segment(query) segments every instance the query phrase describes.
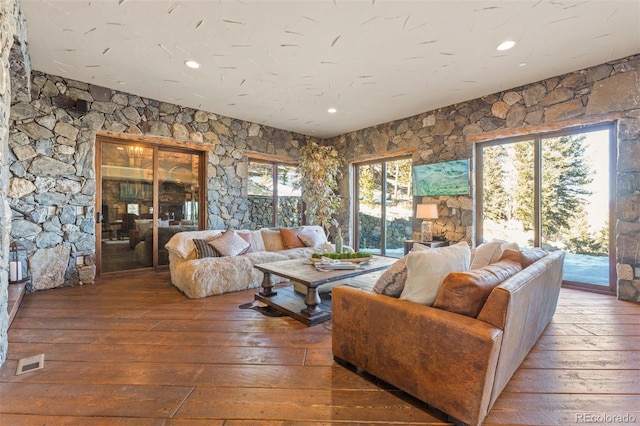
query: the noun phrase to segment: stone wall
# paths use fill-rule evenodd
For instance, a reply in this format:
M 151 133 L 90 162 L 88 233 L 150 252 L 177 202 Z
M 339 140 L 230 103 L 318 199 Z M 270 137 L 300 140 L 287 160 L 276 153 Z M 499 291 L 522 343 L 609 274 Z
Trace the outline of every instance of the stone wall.
M 250 222 L 248 229 L 256 230 L 265 227 L 273 227 L 273 196 L 248 195 L 250 209 L 249 212 Z M 287 227 L 292 227 L 301 225 L 301 197 L 278 196 L 278 226 Z
M 473 140 L 483 140 L 483 133 L 495 139 L 534 132 L 541 132 L 586 122 L 606 121 L 608 116 L 615 114 L 618 121 L 617 142 L 618 148 L 616 194 L 617 219 L 615 241 L 617 256 L 618 284 L 617 290 L 619 299 L 640 302 L 640 279 L 633 277 L 633 268 L 640 263 L 640 168 L 640 55 L 637 55 L 476 99 L 343 135 L 327 141 L 343 153 L 348 162 L 356 162 L 360 159 L 414 148 L 413 161 L 414 165 L 459 159 L 472 158 L 474 150 Z M 472 240 L 474 233 L 473 196 L 417 198 L 414 203 L 437 202 L 440 216 L 436 223 L 450 240 Z M 341 223 L 350 216 L 348 202 L 344 202 L 340 213 Z M 350 185 L 342 183 L 341 192 L 344 201 L 349 199 Z M 419 230 L 419 220 L 413 223 L 413 230 Z
M 29 100 L 29 84 L 24 82 L 22 76 L 30 74 L 30 63 L 28 54 L 26 28 L 24 19 L 15 0 L 0 0 L 0 366 L 5 362 L 8 342 L 8 302 L 7 298 L 8 282 L 8 269 L 11 222 L 11 212 L 8 199 L 9 177 L 8 163 L 9 151 L 8 143 L 9 133 L 9 112 L 12 99 L 20 99 Z
M 9 161 L 11 174 L 9 196 L 12 205 L 28 213 L 28 217 L 13 217 L 12 239 L 27 248 L 33 285 L 28 290 L 38 290 L 78 283 L 75 258 L 82 255 L 91 265 L 95 251 L 95 146 L 96 132 L 103 131 L 125 134 L 156 136 L 214 145 L 208 156 L 206 187 L 208 204 L 208 225 L 209 229 L 248 228 L 251 222 L 247 193 L 248 167 L 247 150 L 292 159 L 298 159 L 300 146 L 308 141 L 305 136 L 154 100 L 64 78 L 32 72 L 32 100 L 15 103 L 11 108 L 10 156 Z M 75 101 L 79 99 L 87 101 L 90 109 L 87 113 L 76 110 Z

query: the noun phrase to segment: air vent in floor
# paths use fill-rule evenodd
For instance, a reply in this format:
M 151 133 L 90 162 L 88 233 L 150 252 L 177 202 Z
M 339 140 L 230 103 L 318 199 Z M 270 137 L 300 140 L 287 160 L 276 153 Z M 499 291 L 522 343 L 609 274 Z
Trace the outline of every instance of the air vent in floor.
M 18 375 L 44 368 L 44 354 L 37 355 L 21 359 L 18 362 L 16 375 Z

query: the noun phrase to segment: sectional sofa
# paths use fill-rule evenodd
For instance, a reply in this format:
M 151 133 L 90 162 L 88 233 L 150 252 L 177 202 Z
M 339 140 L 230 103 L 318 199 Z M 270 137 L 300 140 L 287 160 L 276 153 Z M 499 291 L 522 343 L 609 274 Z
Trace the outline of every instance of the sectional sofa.
M 182 291 L 188 298 L 200 298 L 230 292 L 260 287 L 264 274 L 253 267 L 256 264 L 308 257 L 317 252 L 333 252 L 333 245 L 328 242 L 323 228 L 319 226 L 300 226 L 302 227 L 277 229 L 267 228 L 253 231 L 245 230 L 228 231 L 240 236 L 248 245 L 246 250 L 240 254 L 199 258 L 194 240 L 213 242 L 224 235 L 224 230 L 208 230 L 176 233 L 165 246 L 169 254 L 170 271 L 172 284 Z M 271 275 L 273 285 L 284 280 L 279 277 Z

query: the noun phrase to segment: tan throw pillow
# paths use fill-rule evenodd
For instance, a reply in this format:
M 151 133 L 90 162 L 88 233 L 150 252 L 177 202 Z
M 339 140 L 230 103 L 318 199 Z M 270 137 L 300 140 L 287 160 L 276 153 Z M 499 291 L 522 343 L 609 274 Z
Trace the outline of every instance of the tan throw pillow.
M 451 246 L 436 248 L 425 251 L 412 251 L 407 256 L 407 278 L 400 299 L 431 306 L 434 301 L 444 278 L 451 272 L 462 272 L 468 270 L 470 261 L 470 249 L 467 243 L 464 241 Z
M 435 300 L 433 307 L 475 318 L 477 317 L 492 290 L 504 281 L 522 270 L 521 264 L 511 260 L 502 260 L 498 262 L 465 272 L 452 272 L 446 276 Z
M 498 239 L 494 239 L 486 243 L 480 244 L 476 249 L 476 251 L 470 266 L 470 269 L 475 269 L 483 267 L 496 262 L 500 259 L 504 250 L 509 249 L 518 249 L 517 243 L 510 243 L 506 241 Z
M 302 231 L 302 228 L 280 228 L 280 232 L 282 239 L 285 250 L 286 249 L 305 247 L 304 243 L 298 238 L 298 234 Z
M 265 248 L 266 251 L 273 252 L 284 250 L 284 245 L 281 234 L 279 230 L 274 230 L 263 228 L 261 232 Z
M 236 256 L 244 252 L 250 245 L 249 243 L 239 236 L 232 230 L 228 229 L 219 237 L 214 239 L 209 242 L 222 256 Z
M 305 246 L 315 248 L 321 248 L 327 241 L 326 236 L 320 233 L 313 229 L 303 229 L 296 235 L 302 242 Z
M 504 251 L 500 260 L 511 260 L 520 263 L 523 269 L 526 268 L 536 261 L 546 256 L 548 252 L 541 248 L 534 248 L 532 249 L 524 249 L 521 251 L 519 250 L 507 249 Z
M 406 255 L 392 265 L 382 274 L 373 287 L 373 291 L 377 293 L 399 298 L 403 290 L 407 277 Z

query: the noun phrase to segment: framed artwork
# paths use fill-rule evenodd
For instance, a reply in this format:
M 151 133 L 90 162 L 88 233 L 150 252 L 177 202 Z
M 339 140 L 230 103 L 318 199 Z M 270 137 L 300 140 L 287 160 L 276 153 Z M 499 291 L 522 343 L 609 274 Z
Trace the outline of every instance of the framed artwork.
M 413 196 L 465 195 L 469 194 L 470 188 L 470 159 L 452 161 L 420 165 L 414 166 L 412 170 L 413 174 Z

